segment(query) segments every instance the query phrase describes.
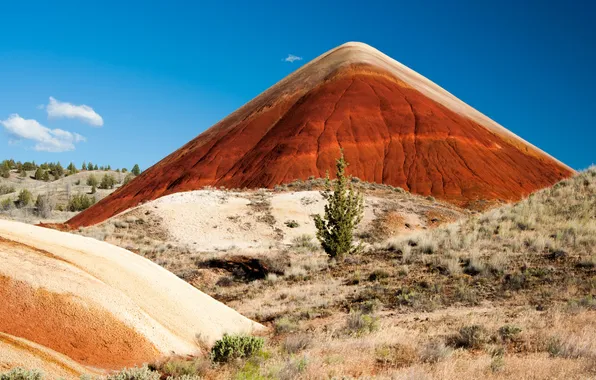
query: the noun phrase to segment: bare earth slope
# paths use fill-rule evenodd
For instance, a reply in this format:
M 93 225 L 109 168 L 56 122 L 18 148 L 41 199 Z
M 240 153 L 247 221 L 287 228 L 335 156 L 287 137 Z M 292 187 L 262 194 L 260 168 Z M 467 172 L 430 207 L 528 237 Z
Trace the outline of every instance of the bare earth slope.
M 96 224 L 139 203 L 177 192 L 198 189 L 207 185 L 241 188 L 270 187 L 311 176 L 320 177 L 333 169 L 334 162 L 343 147 L 351 174 L 367 181 L 398 186 L 417 194 L 432 195 L 460 205 L 479 199 L 517 200 L 533 191 L 550 185 L 573 174 L 573 170 L 505 129 L 425 78 L 371 47 L 360 43 L 348 43 L 318 57 L 265 92 L 149 169 L 131 183 L 68 222 L 73 227 Z
M 103 369 L 114 369 L 141 364 L 171 354 L 198 354 L 198 341 L 210 344 L 227 332 L 232 333 L 251 332 L 262 327 L 194 288 L 163 268 L 133 253 L 97 240 L 15 222 L 0 220 L 0 297 L 2 304 L 0 311 L 0 333 L 29 341 L 66 356 L 82 365 Z M 6 349 L 7 340 L 0 337 L 1 351 Z M 3 354 L 0 358 L 0 368 L 4 359 Z

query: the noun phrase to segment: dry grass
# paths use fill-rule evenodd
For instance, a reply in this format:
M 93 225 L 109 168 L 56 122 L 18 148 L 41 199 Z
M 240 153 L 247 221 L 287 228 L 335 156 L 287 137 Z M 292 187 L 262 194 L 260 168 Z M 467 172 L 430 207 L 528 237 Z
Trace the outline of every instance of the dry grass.
M 378 241 L 389 229 L 372 225 L 370 249 L 339 262 L 329 261 L 311 236 L 298 237 L 284 250 L 250 255 L 268 269 L 264 278 L 248 279 L 223 266 L 211 267 L 205 265 L 210 259 L 229 260 L 246 255 L 238 250 L 206 254 L 168 242 L 154 215 L 132 215 L 83 232 L 132 249 L 169 269 L 195 286 L 245 315 L 270 327 L 263 353 L 251 359 L 216 365 L 193 359 L 175 358 L 175 363 L 158 365 L 163 373 L 183 373 L 187 367 L 208 379 L 310 379 L 333 378 L 430 379 L 552 379 L 596 378 L 596 169 L 592 168 L 570 179 L 535 194 L 515 205 L 508 205 L 446 225 Z M 256 192 L 252 203 L 256 211 L 266 216 L 269 205 Z M 397 197 L 404 196 L 400 191 L 375 189 L 370 191 L 394 191 Z M 382 216 L 397 211 L 392 205 Z M 288 186 L 316 186 L 310 183 Z M 409 202 L 397 207 L 411 207 Z
M 479 376 L 490 379 L 509 378 L 529 379 L 588 378 L 596 376 L 594 361 L 596 353 L 596 266 L 594 262 L 596 242 L 596 169 L 591 169 L 552 188 L 537 193 L 518 204 L 495 209 L 452 224 L 378 244 L 368 251 L 337 263 L 326 261 L 324 254 L 310 246 L 307 238 L 297 239 L 286 254 L 291 263 L 284 274 L 246 283 L 236 282 L 229 287 L 195 285 L 248 316 L 271 326 L 272 334 L 267 340 L 265 357 L 238 365 L 220 367 L 209 373 L 208 378 L 356 378 L 475 379 Z

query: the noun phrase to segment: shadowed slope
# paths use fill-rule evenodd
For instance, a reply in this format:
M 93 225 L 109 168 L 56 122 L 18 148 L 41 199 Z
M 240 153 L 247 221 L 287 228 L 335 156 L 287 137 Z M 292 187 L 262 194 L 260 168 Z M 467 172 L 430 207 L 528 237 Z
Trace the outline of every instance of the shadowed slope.
M 383 183 L 401 187 L 418 194 L 431 195 L 462 205 L 477 199 L 516 200 L 535 190 L 552 184 L 572 174 L 573 170 L 521 139 L 428 80 L 367 45 L 349 42 L 321 56 L 277 84 L 145 172 L 131 183 L 68 222 L 73 227 L 95 224 L 138 204 L 171 193 L 197 189 L 207 185 L 232 187 L 269 187 L 311 176 L 320 177 L 332 169 L 342 147 L 349 165 L 349 173 L 366 181 Z

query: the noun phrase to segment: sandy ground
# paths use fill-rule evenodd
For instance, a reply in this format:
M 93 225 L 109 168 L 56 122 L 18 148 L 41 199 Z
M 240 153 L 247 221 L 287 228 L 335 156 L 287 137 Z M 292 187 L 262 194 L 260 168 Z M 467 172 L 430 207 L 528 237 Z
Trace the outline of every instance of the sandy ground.
M 319 191 L 276 192 L 267 190 L 240 192 L 217 190 L 198 190 L 165 196 L 137 207 L 113 218 L 102 225 L 88 228 L 88 232 L 104 228 L 108 225 L 135 218 L 147 218 L 156 220 L 168 241 L 180 246 L 188 246 L 194 251 L 208 252 L 221 251 L 264 252 L 271 250 L 280 250 L 291 245 L 295 238 L 305 235 L 314 238 L 316 231 L 312 214 L 323 214 L 325 203 Z M 393 224 L 391 233 L 408 232 L 425 229 L 431 227 L 430 216 L 433 212 L 441 215 L 445 214 L 445 220 L 457 219 L 464 213 L 455 207 L 433 202 L 407 194 L 394 194 L 388 195 L 366 195 L 364 217 L 356 233 L 361 235 L 369 233 L 377 227 L 382 218 L 384 224 Z M 161 240 L 145 228 L 140 227 L 146 231 L 149 238 Z
M 88 365 L 101 368 L 116 368 L 124 357 L 135 357 L 139 364 L 165 354 L 198 354 L 200 343 L 211 344 L 225 333 L 252 332 L 263 328 L 223 304 L 206 295 L 156 264 L 124 249 L 93 239 L 25 224 L 0 220 L 0 291 L 4 303 L 0 316 L 0 331 L 39 343 Z

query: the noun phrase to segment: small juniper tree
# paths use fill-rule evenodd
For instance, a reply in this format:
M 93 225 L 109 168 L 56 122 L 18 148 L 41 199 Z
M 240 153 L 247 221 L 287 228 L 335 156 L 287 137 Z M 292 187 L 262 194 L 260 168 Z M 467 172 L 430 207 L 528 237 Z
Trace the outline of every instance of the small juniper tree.
M 141 171 L 138 164 L 135 164 L 131 171 L 131 173 L 132 173 L 136 176 L 140 175 Z
M 45 171 L 40 167 L 38 168 L 37 168 L 35 173 L 34 176 L 36 180 L 43 180 L 43 178 Z
M 98 181 L 96 177 L 92 174 L 90 174 L 87 179 L 87 185 L 93 187 L 97 187 L 98 183 Z
M 76 174 L 78 171 L 75 165 L 71 162 L 68 166 L 67 168 L 69 175 Z
M 20 208 L 28 206 L 32 201 L 32 194 L 29 190 L 25 189 L 22 189 L 19 194 L 18 197 L 18 203 Z
M 353 231 L 363 217 L 363 195 L 353 189 L 349 178 L 345 176 L 345 169 L 347 164 L 342 153 L 336 164 L 336 179 L 332 184 L 327 174 L 326 188 L 320 193 L 327 202 L 324 211 L 324 216 L 316 215 L 314 219 L 317 231 L 316 235 L 326 253 L 332 258 L 340 258 L 347 254 L 353 253 L 356 249 L 353 245 Z
M 102 178 L 102 179 L 99 186 L 100 189 L 113 189 L 116 182 L 115 178 L 111 175 L 108 175 L 106 172 Z

